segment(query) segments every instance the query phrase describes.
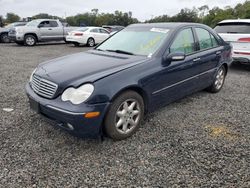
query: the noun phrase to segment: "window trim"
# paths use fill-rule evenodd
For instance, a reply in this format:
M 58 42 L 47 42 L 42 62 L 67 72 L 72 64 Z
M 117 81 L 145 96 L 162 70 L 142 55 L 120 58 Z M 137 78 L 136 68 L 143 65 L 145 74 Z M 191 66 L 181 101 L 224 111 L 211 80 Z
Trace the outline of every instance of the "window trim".
M 193 27 L 192 26 L 188 26 L 188 27 L 181 28 L 175 35 L 170 43 L 169 47 L 168 48 L 168 52 L 171 53 L 170 50 L 171 47 L 178 36 L 183 30 L 189 29 L 191 30 L 194 41 L 194 52 L 192 52 L 184 55 L 189 56 L 195 54 L 197 52 L 197 48 L 196 41 L 197 43 L 196 39 L 195 34 L 193 30 Z

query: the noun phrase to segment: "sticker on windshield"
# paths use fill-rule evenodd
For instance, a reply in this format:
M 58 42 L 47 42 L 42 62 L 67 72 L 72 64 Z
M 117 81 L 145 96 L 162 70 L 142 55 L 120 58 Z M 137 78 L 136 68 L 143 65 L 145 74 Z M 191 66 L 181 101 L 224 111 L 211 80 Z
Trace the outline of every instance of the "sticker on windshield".
M 169 32 L 169 29 L 159 28 L 152 28 L 150 31 L 154 32 L 167 33 Z

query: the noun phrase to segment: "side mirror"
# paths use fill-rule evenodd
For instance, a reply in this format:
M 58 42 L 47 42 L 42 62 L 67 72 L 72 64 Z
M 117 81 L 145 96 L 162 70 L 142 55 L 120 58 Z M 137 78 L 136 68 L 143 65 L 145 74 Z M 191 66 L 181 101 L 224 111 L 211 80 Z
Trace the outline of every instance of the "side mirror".
M 163 56 L 163 64 L 170 64 L 172 62 L 177 61 L 181 61 L 185 60 L 186 57 L 185 53 L 181 52 L 174 52 L 172 53 L 171 53 L 165 56 Z

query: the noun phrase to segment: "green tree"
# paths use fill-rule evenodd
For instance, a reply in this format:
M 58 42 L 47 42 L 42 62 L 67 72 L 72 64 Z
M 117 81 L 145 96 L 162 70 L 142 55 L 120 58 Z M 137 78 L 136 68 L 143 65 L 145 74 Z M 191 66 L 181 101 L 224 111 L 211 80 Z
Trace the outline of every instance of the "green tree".
M 6 21 L 5 19 L 6 23 L 11 23 L 15 22 L 20 21 L 20 17 L 17 15 L 13 13 L 7 13 L 6 16 Z
M 46 13 L 40 13 L 31 17 L 33 19 L 58 19 L 62 21 L 63 19 L 61 17 L 50 15 Z
M 4 25 L 4 21 L 3 16 L 0 15 L 0 27 L 3 27 Z

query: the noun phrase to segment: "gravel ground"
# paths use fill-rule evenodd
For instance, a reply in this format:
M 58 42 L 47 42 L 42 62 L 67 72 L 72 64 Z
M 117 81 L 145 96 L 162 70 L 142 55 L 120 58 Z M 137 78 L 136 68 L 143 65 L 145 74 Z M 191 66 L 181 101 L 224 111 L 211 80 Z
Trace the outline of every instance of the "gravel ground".
M 223 90 L 217 94 L 211 94 L 203 91 L 190 96 L 169 105 L 147 116 L 143 125 L 133 137 L 123 141 L 115 142 L 107 138 L 103 141 L 76 138 L 57 128 L 40 116 L 34 113 L 29 109 L 28 102 L 24 89 L 24 85 L 28 80 L 31 72 L 40 62 L 60 56 L 86 50 L 86 47 L 76 48 L 69 45 L 61 44 L 40 45 L 32 48 L 15 46 L 15 44 L 0 44 L 0 160 L 0 187 L 95 187 L 99 186 L 106 187 L 196 187 L 250 187 L 250 66 L 232 65 Z M 13 108 L 13 112 L 5 112 L 2 108 Z

